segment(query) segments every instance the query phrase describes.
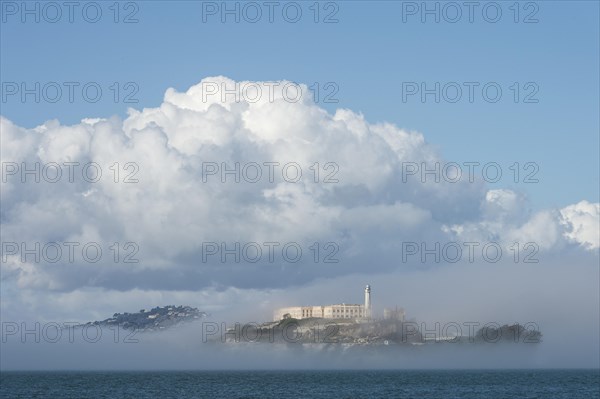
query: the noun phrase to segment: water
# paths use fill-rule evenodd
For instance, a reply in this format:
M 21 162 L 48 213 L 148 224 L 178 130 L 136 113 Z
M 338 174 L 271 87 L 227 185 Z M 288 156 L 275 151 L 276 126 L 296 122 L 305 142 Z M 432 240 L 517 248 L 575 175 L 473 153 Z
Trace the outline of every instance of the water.
M 600 370 L 541 370 L 429 371 L 205 371 L 171 372 L 0 372 L 0 397 L 5 398 L 183 398 L 304 398 L 442 398 L 446 399 L 459 398 L 533 398 L 572 399 L 600 397 Z

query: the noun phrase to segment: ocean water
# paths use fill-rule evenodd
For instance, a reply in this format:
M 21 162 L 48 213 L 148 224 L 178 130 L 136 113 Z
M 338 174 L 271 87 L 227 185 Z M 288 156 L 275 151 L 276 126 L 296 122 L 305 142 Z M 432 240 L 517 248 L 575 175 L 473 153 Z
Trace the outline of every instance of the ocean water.
M 165 372 L 0 372 L 0 398 L 203 398 L 417 398 L 482 398 L 557 399 L 600 398 L 600 370 L 493 370 L 479 371 L 451 370 L 446 371 L 436 370 L 414 371 L 211 371 Z

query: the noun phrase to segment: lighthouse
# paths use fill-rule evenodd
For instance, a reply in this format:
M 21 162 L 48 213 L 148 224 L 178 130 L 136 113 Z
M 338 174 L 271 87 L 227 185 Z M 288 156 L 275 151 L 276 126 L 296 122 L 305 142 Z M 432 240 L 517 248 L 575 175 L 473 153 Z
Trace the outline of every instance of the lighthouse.
M 365 317 L 370 318 L 372 317 L 371 306 L 371 290 L 370 285 L 366 285 L 365 290 L 365 300 L 364 307 Z

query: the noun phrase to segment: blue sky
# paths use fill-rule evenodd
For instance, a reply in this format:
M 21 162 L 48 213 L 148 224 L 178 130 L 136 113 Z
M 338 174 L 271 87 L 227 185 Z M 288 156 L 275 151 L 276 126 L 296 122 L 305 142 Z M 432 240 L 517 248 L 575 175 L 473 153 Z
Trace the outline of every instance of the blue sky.
M 304 15 L 296 24 L 286 22 L 276 9 L 273 24 L 264 17 L 256 23 L 235 23 L 230 15 L 226 23 L 211 14 L 203 23 L 203 3 L 191 1 L 137 1 L 136 24 L 113 23 L 109 3 L 102 3 L 103 15 L 98 24 L 87 23 L 76 11 L 74 24 L 63 18 L 56 23 L 19 22 L 19 16 L 3 14 L 1 45 L 1 82 L 99 82 L 105 89 L 113 82 L 135 82 L 140 90 L 135 94 L 138 104 L 115 103 L 107 94 L 95 105 L 77 98 L 72 104 L 62 99 L 56 103 L 21 101 L 12 96 L 1 103 L 3 115 L 21 126 L 32 127 L 54 117 L 68 125 L 86 117 L 125 116 L 128 105 L 137 108 L 158 106 L 168 86 L 182 91 L 207 76 L 224 75 L 235 80 L 271 80 L 286 79 L 308 84 L 336 82 L 338 104 L 321 104 L 330 111 L 342 106 L 364 114 L 369 123 L 387 121 L 407 129 L 421 131 L 429 143 L 437 146 L 448 161 L 498 162 L 502 164 L 537 162 L 539 183 L 512 186 L 530 197 L 534 209 L 563 206 L 583 200 L 598 202 L 599 190 L 599 7 L 596 1 L 547 1 L 534 3 L 538 9 L 521 1 L 519 23 L 514 23 L 514 2 L 501 2 L 502 16 L 496 24 L 485 21 L 480 8 L 487 2 L 480 2 L 471 24 L 465 12 L 457 23 L 435 22 L 432 15 L 422 24 L 419 14 L 402 16 L 408 2 L 360 1 L 337 2 L 336 23 L 314 23 L 310 2 L 301 2 Z M 415 96 L 402 100 L 403 81 L 429 84 L 453 82 L 496 82 L 503 90 L 503 97 L 496 103 L 486 102 L 476 88 L 473 104 L 466 99 L 466 91 L 457 103 L 435 103 L 430 95 L 424 104 Z M 514 102 L 510 86 L 517 81 L 521 87 L 531 81 L 538 87 L 537 103 Z M 322 1 L 320 18 L 335 10 Z M 523 23 L 523 19 L 532 12 L 538 23 Z M 133 10 L 122 3 L 120 19 Z

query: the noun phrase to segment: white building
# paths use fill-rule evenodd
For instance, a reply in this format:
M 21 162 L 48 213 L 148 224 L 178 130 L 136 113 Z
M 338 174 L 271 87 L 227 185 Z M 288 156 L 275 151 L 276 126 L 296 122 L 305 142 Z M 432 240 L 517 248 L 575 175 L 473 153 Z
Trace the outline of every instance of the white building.
M 345 304 L 309 306 L 288 307 L 276 309 L 274 313 L 274 320 L 278 321 L 282 319 L 287 315 L 295 319 L 316 318 L 326 318 L 367 319 L 371 318 L 372 313 L 371 308 L 371 290 L 369 284 L 365 288 L 365 304 Z

